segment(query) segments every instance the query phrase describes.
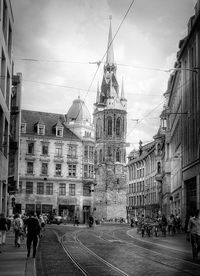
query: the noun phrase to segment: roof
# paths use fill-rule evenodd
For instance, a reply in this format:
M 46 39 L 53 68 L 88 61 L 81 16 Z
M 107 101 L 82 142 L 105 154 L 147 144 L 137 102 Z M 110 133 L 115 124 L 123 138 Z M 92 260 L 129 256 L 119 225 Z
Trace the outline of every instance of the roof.
M 55 126 L 59 126 L 58 125 L 63 127 L 63 138 L 80 141 L 78 140 L 81 140 L 69 129 L 64 125 L 65 121 L 65 116 L 61 114 L 50 113 L 37 111 L 25 110 L 21 110 L 22 117 L 23 122 L 27 124 L 26 127 L 26 134 L 36 135 L 35 128 L 35 126 L 37 123 L 42 121 L 45 126 L 45 136 L 50 136 L 55 137 Z
M 79 99 L 81 98 L 79 96 L 78 99 L 74 100 L 72 105 L 69 110 L 66 116 L 67 123 L 68 122 L 72 121 L 81 122 L 87 122 L 91 123 L 91 116 L 88 109 L 83 100 Z

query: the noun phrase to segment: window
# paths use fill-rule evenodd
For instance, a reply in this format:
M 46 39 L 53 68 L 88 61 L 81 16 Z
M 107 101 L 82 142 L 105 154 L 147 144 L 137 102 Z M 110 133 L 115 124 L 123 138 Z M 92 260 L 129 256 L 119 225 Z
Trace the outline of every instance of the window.
M 99 162 L 102 162 L 102 149 L 100 149 L 99 154 Z
M 21 133 L 26 133 L 26 123 L 21 123 Z
M 45 126 L 40 124 L 38 124 L 37 127 L 37 131 L 38 135 L 44 135 L 45 133 Z
M 53 183 L 46 183 L 46 195 L 53 195 Z
M 74 177 L 76 176 L 76 165 L 69 164 L 68 167 L 68 175 Z
M 38 182 L 37 185 L 37 194 L 44 194 L 44 183 L 42 182 Z
M 75 184 L 69 184 L 69 195 L 74 196 L 75 196 Z
M 117 118 L 116 123 L 116 135 L 118 135 L 119 137 L 120 133 L 121 121 L 121 119 L 119 118 Z
M 19 185 L 18 192 L 20 195 L 22 192 L 22 181 L 19 181 Z
M 116 162 L 120 162 L 120 151 L 121 150 L 117 149 L 116 154 Z
M 41 174 L 43 175 L 47 175 L 48 173 L 48 163 L 42 163 L 42 167 Z
M 33 162 L 27 162 L 27 174 L 33 174 Z
M 87 159 L 88 159 L 88 146 L 85 146 L 84 149 L 84 158 Z
M 66 195 L 66 184 L 62 183 L 60 183 L 59 186 L 59 195 Z
M 97 139 L 101 138 L 102 134 L 102 123 L 100 118 L 97 119 L 96 128 L 96 139 Z
M 77 152 L 77 147 L 74 145 L 69 145 L 68 152 L 68 157 L 72 158 L 76 158 Z
M 93 165 L 84 165 L 84 178 L 93 178 L 93 175 L 94 169 Z
M 56 164 L 55 167 L 56 165 L 55 170 L 56 177 L 57 176 L 61 176 L 61 164 Z
M 33 182 L 26 182 L 26 194 L 33 194 Z
M 42 146 L 42 155 L 48 155 L 48 145 L 44 144 Z
M 107 125 L 108 123 L 107 127 L 107 131 L 108 135 L 112 135 L 112 119 L 110 116 L 107 121 Z
M 61 144 L 57 144 L 56 147 L 55 151 L 55 155 L 58 157 L 61 157 L 62 155 L 62 145 Z
M 92 162 L 94 158 L 94 147 L 90 146 L 89 149 L 89 158 Z
M 34 143 L 32 142 L 30 143 L 28 143 L 28 154 L 34 154 Z
M 84 185 L 83 188 L 83 196 L 91 196 L 91 190 L 89 185 Z
M 63 128 L 61 127 L 56 127 L 56 136 L 61 137 L 63 136 Z

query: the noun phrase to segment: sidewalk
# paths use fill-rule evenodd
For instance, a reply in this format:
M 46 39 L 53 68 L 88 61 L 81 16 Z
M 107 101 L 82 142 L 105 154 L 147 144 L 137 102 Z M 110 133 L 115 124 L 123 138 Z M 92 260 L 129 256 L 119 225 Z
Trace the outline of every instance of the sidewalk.
M 162 237 L 161 235 L 157 237 L 153 236 L 149 237 L 145 236 L 142 238 L 141 234 L 137 233 L 137 229 L 135 228 L 134 228 L 127 231 L 127 234 L 136 239 L 140 240 L 144 242 L 156 244 L 156 245 L 160 245 L 163 247 L 170 249 L 172 249 L 190 254 L 192 253 L 191 248 L 191 243 L 187 241 L 186 240 L 186 235 L 185 233 L 177 234 L 173 236 L 171 236 L 167 235 L 166 237 Z
M 18 248 L 14 246 L 14 234 L 12 230 L 11 229 L 8 233 L 7 231 L 6 243 L 5 245 L 1 246 L 0 251 L 1 249 L 2 253 L 0 253 L 0 276 L 13 276 L 11 275 L 20 276 L 34 276 L 36 275 L 35 270 L 35 259 L 31 258 L 27 258 L 26 242 L 26 238 L 21 242 L 21 246 Z

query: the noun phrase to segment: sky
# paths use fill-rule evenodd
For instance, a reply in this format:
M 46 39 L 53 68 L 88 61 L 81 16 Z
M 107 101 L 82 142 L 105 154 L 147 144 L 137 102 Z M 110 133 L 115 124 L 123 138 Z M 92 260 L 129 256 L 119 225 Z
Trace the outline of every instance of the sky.
M 79 96 L 84 100 L 92 116 L 98 83 L 101 84 L 103 73 L 103 62 L 99 68 L 94 62 L 101 61 L 106 52 L 109 27 L 109 16 L 112 15 L 112 28 L 113 38 L 117 31 L 113 44 L 115 61 L 117 65 L 117 78 L 120 88 L 123 78 L 125 95 L 127 99 L 127 116 L 128 122 L 127 141 L 131 145 L 126 149 L 129 153 L 133 148 L 137 149 L 141 139 L 144 144 L 153 140 L 153 136 L 157 133 L 160 122 L 160 116 L 164 103 L 163 95 L 166 90 L 170 73 L 165 71 L 174 67 L 179 41 L 187 35 L 187 24 L 190 18 L 194 13 L 194 7 L 197 0 L 135 0 L 124 20 L 125 15 L 133 0 L 11 0 L 14 17 L 13 44 L 14 72 L 21 72 L 23 77 L 22 94 L 22 109 L 66 114 L 75 99 Z

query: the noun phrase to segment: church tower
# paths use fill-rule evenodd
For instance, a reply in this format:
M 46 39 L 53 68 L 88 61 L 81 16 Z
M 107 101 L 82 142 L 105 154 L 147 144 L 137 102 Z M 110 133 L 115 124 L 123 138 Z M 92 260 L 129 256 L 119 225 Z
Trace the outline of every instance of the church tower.
M 126 150 L 125 146 L 126 142 L 127 122 L 127 101 L 124 95 L 124 87 L 123 80 L 120 91 L 116 74 L 117 66 L 114 60 L 114 53 L 113 49 L 111 19 L 110 21 L 106 61 L 104 66 L 104 70 L 101 88 L 97 87 L 97 93 L 96 102 L 94 105 L 94 112 L 93 114 L 95 130 L 95 142 L 96 146 L 95 157 L 95 162 L 96 184 L 94 192 L 95 203 L 94 204 L 94 215 L 98 218 L 112 219 L 121 217 L 126 218 Z

